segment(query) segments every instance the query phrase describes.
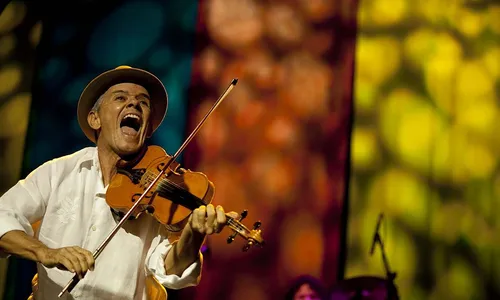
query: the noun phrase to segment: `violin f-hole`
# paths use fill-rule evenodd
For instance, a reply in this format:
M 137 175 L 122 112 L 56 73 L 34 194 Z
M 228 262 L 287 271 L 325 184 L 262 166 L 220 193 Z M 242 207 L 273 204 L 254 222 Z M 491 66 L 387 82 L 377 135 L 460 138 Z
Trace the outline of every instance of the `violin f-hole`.
M 137 193 L 135 194 L 131 197 L 131 202 L 134 203 L 140 198 L 142 194 Z M 144 196 L 144 198 L 149 199 L 150 199 L 149 203 L 152 203 L 153 198 L 155 193 L 153 192 L 149 192 L 148 194 Z
M 165 165 L 165 164 L 166 163 L 162 162 L 158 164 L 156 169 L 157 169 L 158 172 L 161 172 L 163 168 Z
M 168 170 L 169 172 L 166 172 L 165 171 L 165 176 L 168 176 L 168 173 L 170 172 L 173 173 L 176 175 L 182 175 L 175 170 L 170 167 L 172 166 L 169 166 Z M 166 164 L 165 162 L 162 162 L 157 165 L 157 171 L 160 172 L 161 172 L 163 168 Z

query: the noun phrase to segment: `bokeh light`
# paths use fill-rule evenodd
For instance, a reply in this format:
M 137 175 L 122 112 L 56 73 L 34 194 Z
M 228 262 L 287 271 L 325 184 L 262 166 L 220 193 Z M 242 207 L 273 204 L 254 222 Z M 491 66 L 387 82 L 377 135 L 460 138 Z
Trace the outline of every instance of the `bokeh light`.
M 393 26 L 405 18 L 406 13 L 408 10 L 408 3 L 411 1 L 405 0 L 373 0 L 371 6 L 372 4 L 371 10 L 370 8 L 372 24 L 376 26 Z
M 3 82 L 0 86 L 0 97 L 9 95 L 9 94 L 13 93 L 20 84 L 22 75 L 22 72 L 19 65 L 13 64 L 9 64 L 0 69 L 0 82 Z
M 353 27 L 353 21 L 345 14 L 352 8 L 339 1 L 313 1 L 209 0 L 203 2 L 201 19 L 205 22 L 200 34 L 207 41 L 201 45 L 194 65 L 198 83 L 195 88 L 198 95 L 194 100 L 194 112 L 190 118 L 190 128 L 194 128 L 234 77 L 240 79 L 235 88 L 208 120 L 195 139 L 198 151 L 186 151 L 186 164 L 196 163 L 195 168 L 205 173 L 216 186 L 215 202 L 222 204 L 228 210 L 248 209 L 249 215 L 245 221 L 251 226 L 253 220 L 261 220 L 266 246 L 252 253 L 240 254 L 225 245 L 225 238 L 217 236 L 208 238 L 213 251 L 210 260 L 214 265 L 230 263 L 239 267 L 237 271 L 209 267 L 210 278 L 218 278 L 225 289 L 214 288 L 215 282 L 201 284 L 195 299 L 281 299 L 290 280 L 302 273 L 324 278 L 329 284 L 335 283 L 340 247 L 340 217 L 346 182 L 345 173 L 350 93 L 349 75 L 352 71 L 353 47 L 352 41 L 335 20 Z M 398 41 L 390 40 L 378 54 L 392 50 L 390 46 Z M 397 53 L 391 60 L 397 66 L 402 55 Z M 262 286 L 244 288 L 240 281 Z
M 15 48 L 16 40 L 15 36 L 11 34 L 12 35 L 6 35 L 0 38 L 0 58 L 4 58 L 11 54 L 11 53 L 14 49 Z
M 498 153 L 500 146 L 496 123 L 499 115 L 499 74 L 500 62 L 499 41 L 499 6 L 490 2 L 483 5 L 467 5 L 459 1 L 367 1 L 360 2 L 355 85 L 355 102 L 356 112 L 351 151 L 352 167 L 346 277 L 369 275 L 384 277 L 384 269 L 380 257 L 368 255 L 379 212 L 386 214 L 381 232 L 392 269 L 398 274 L 396 280 L 401 299 L 488 299 L 500 293 L 497 267 L 499 240 L 493 237 L 500 235 L 500 226 L 497 220 L 499 188 Z
M 36 23 L 31 30 L 29 38 L 32 46 L 35 47 L 39 44 L 40 41 L 43 28 L 42 22 L 40 21 Z
M 24 3 L 20 1 L 10 1 L 10 3 L 6 6 L 4 10 L 0 15 L 0 35 L 11 31 L 22 22 L 26 14 L 26 7 Z
M 32 17 L 28 18 L 28 9 L 23 1 L 10 1 L 0 15 L 0 133 L 0 177 L 0 194 L 2 194 L 18 180 L 21 173 L 21 168 L 23 160 L 23 152 L 31 102 L 31 80 L 33 64 L 35 53 L 33 48 L 26 49 L 24 45 L 29 45 L 30 39 L 29 34 L 31 27 Z M 2 258 L 0 262 L 0 299 L 4 294 L 4 290 L 9 287 L 6 281 L 9 277 L 7 273 L 8 262 Z M 34 34 L 41 34 L 41 26 L 39 32 Z
M 28 93 L 20 93 L 15 96 L 0 107 L 0 118 L 2 121 L 2 125 L 0 129 L 0 138 L 6 138 L 20 136 L 24 135 L 26 131 L 28 123 L 28 119 L 25 117 L 29 115 L 30 104 L 31 100 L 31 95 Z
M 317 277 L 321 277 L 321 271 L 323 255 L 323 239 L 322 235 L 321 224 L 317 218 L 312 214 L 304 213 L 299 213 L 285 220 L 282 227 L 284 232 L 282 234 L 284 242 L 281 246 L 282 253 L 279 256 L 282 261 L 283 272 L 295 274 L 310 274 Z

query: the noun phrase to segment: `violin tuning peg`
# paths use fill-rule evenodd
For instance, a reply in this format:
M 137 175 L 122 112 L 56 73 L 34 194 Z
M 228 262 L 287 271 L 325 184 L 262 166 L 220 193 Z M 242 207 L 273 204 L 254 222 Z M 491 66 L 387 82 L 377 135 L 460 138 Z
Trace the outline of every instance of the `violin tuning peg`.
M 258 221 L 254 223 L 253 228 L 255 230 L 261 227 L 261 221 Z
M 247 210 L 243 210 L 241 214 L 240 215 L 239 221 L 241 221 L 247 217 L 248 213 L 248 212 Z
M 236 236 L 236 233 L 234 233 L 230 235 L 227 240 L 227 244 L 229 244 L 233 242 Z
M 243 248 L 243 250 L 242 248 L 243 252 L 247 252 L 253 244 L 252 240 L 251 242 L 250 240 Z

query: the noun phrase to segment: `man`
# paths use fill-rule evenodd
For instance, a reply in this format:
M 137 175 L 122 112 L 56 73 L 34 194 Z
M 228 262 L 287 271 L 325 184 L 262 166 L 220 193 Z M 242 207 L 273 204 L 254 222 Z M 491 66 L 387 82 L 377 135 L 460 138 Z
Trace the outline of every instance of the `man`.
M 145 277 L 151 275 L 166 288 L 175 289 L 196 285 L 200 279 L 202 260 L 200 249 L 206 234 L 219 233 L 227 220 L 222 207 L 202 206 L 193 211 L 178 240 L 171 244 L 164 234 L 164 227 L 147 214 L 143 214 L 136 220 L 128 220 L 110 242 L 95 263 L 92 253 L 111 231 L 120 220 L 107 204 L 105 198 L 106 190 L 115 172 L 117 163 L 130 160 L 142 149 L 145 141 L 160 125 L 167 111 L 168 97 L 164 86 L 156 76 L 144 70 L 123 66 L 99 75 L 83 91 L 78 104 L 78 121 L 84 133 L 96 146 L 83 149 L 72 154 L 49 161 L 36 169 L 25 179 L 20 181 L 0 198 L 0 250 L 9 255 L 15 255 L 37 262 L 38 276 L 38 287 L 34 299 L 55 299 L 67 282 L 77 273 L 81 279 L 70 294 L 66 293 L 62 299 L 145 299 Z M 41 224 L 35 236 L 31 225 L 40 220 Z

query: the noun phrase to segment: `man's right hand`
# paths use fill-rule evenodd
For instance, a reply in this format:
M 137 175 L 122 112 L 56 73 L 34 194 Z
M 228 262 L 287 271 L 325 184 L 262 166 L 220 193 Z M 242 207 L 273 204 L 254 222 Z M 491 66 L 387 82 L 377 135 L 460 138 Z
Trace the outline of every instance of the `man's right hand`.
M 14 255 L 40 263 L 49 268 L 57 267 L 63 270 L 68 270 L 77 274 L 81 280 L 86 272 L 94 269 L 94 259 L 92 253 L 86 250 L 76 246 L 56 249 L 51 249 L 38 240 L 28 235 L 24 231 L 16 230 L 12 230 L 0 237 L 0 249 L 8 254 Z
M 50 268 L 56 267 L 62 270 L 67 270 L 74 273 L 78 274 L 79 279 L 82 279 L 88 270 L 93 270 L 95 261 L 91 252 L 82 248 L 75 246 L 71 247 L 67 247 L 55 249 L 45 248 L 40 258 L 40 263 L 44 265 L 45 267 Z

